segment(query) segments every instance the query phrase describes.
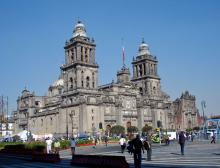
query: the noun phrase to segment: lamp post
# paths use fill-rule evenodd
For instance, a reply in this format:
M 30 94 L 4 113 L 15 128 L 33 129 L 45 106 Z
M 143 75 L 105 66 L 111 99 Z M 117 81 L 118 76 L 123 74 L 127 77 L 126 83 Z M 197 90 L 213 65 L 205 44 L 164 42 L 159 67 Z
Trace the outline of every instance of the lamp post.
M 67 104 L 68 104 L 67 101 L 67 95 L 66 97 L 65 103 L 66 113 L 66 137 L 68 140 L 68 117 Z
M 71 111 L 71 113 L 69 115 L 71 119 L 72 128 L 71 133 L 73 138 L 73 111 Z
M 205 119 L 204 112 L 204 108 L 206 108 L 206 102 L 204 100 L 202 101 L 201 102 L 202 109 L 203 113 L 203 122 L 205 125 Z
M 201 101 L 201 103 L 203 114 L 203 128 L 204 138 L 206 138 L 205 129 L 206 125 L 205 121 L 204 108 L 206 108 L 206 103 L 203 99 L 203 101 Z

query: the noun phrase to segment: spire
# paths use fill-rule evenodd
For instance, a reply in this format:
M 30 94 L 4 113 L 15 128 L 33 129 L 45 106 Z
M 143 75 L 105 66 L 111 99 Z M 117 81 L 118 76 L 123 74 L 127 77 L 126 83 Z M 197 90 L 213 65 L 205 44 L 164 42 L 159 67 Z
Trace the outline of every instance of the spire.
M 142 39 L 142 44 L 145 43 L 144 36 Z
M 122 37 L 122 59 L 123 67 L 125 67 L 125 50 L 124 43 L 124 39 Z
M 125 50 L 123 46 L 122 48 L 122 57 L 123 65 L 125 68 Z

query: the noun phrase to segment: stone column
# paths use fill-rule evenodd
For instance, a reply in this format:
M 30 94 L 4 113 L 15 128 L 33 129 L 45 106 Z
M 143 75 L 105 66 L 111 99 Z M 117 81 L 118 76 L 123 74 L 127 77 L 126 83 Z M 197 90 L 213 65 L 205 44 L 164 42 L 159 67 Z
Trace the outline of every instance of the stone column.
M 136 72 L 136 67 L 137 66 L 133 65 L 133 75 L 135 79 L 137 77 Z
M 143 77 L 145 72 L 144 63 L 141 64 L 142 68 L 142 75 Z
M 68 64 L 68 50 L 66 50 L 65 53 L 65 64 Z
M 82 45 L 82 54 L 81 52 L 82 57 L 82 61 L 85 62 L 85 49 Z
M 78 60 L 77 59 L 76 48 L 74 46 L 73 51 L 74 57 L 74 61 Z
M 77 56 L 77 60 L 80 61 L 81 59 L 81 47 L 79 46 L 76 47 Z
M 149 71 L 148 70 L 148 63 L 145 63 L 146 75 L 147 75 Z

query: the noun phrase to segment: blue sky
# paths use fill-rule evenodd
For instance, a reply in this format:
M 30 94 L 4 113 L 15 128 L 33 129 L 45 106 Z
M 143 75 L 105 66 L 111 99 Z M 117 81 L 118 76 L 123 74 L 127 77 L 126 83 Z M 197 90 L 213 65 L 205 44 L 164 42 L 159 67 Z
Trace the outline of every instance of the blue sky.
M 171 0 L 113 0 L 109 1 L 97 0 L 86 0 L 82 1 L 64 0 L 0 0 L 0 55 L 1 61 L 0 72 L 1 76 L 0 89 L 0 94 L 9 97 L 9 110 L 16 110 L 16 100 L 26 86 L 28 90 L 33 91 L 38 95 L 46 95 L 48 87 L 58 78 L 60 71 L 59 66 L 64 63 L 64 48 L 65 41 L 71 38 L 73 29 L 78 17 L 86 26 L 88 37 L 94 37 L 97 45 L 96 50 L 96 60 L 99 65 L 99 84 L 106 84 L 116 79 L 116 74 L 122 65 L 122 38 L 124 39 L 124 43 L 126 55 L 126 63 L 132 73 L 131 61 L 133 57 L 137 55 L 138 47 L 143 37 L 149 45 L 151 53 L 158 57 L 158 71 L 161 78 L 161 85 L 163 90 L 170 95 L 172 101 L 174 100 L 187 90 L 197 98 L 197 106 L 202 114 L 200 101 L 205 100 L 207 105 L 205 112 L 208 115 L 220 114 L 220 74 L 219 58 L 220 50 L 220 1 L 216 0 L 187 0 L 183 1 Z

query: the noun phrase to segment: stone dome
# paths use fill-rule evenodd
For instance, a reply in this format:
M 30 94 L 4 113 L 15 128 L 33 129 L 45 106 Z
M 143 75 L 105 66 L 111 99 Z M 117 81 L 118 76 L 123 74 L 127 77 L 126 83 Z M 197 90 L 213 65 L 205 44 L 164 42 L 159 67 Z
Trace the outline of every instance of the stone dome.
M 53 87 L 62 86 L 64 85 L 64 80 L 63 79 L 59 79 L 55 81 L 52 85 Z
M 80 22 L 82 21 L 78 21 L 74 28 L 73 35 L 73 37 L 81 36 L 86 37 L 87 36 L 86 33 L 85 25 L 82 23 Z
M 142 42 L 139 47 L 139 55 L 146 55 L 144 54 L 150 55 L 149 46 L 149 45 L 145 43 L 145 42 L 143 38 Z

